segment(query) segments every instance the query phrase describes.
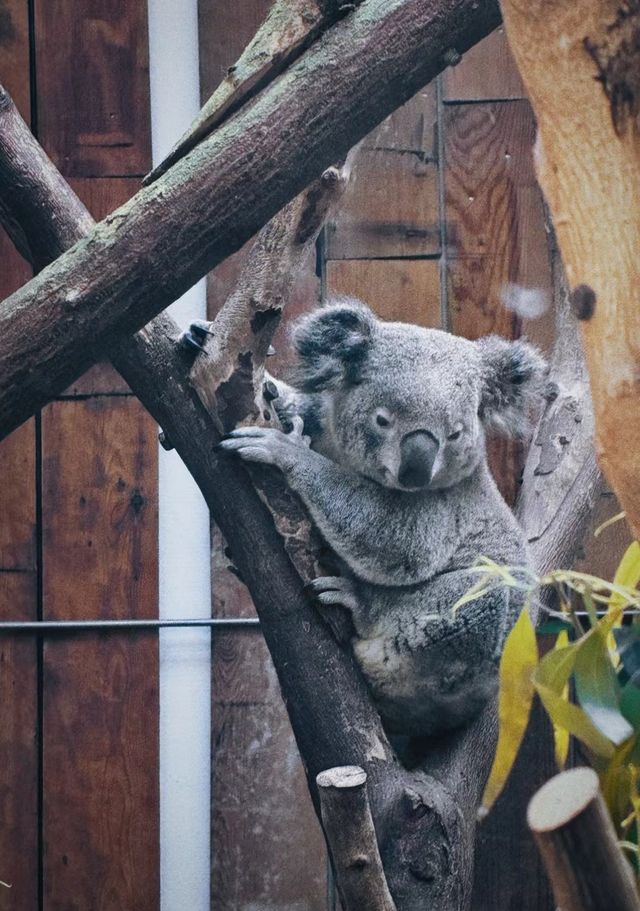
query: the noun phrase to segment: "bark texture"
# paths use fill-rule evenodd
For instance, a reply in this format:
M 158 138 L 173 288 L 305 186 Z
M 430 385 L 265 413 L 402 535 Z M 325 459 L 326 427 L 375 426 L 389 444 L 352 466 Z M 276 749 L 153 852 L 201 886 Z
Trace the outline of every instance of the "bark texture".
M 138 329 L 260 229 L 282 207 L 380 121 L 444 68 L 452 47 L 460 54 L 499 24 L 499 11 L 494 0 L 367 0 L 324 33 L 292 66 L 160 178 L 94 228 L 93 232 L 0 305 L 0 436 L 6 435 L 104 355 L 122 337 Z
M 635 537 L 640 536 L 640 419 L 640 310 L 638 306 L 637 241 L 640 231 L 640 137 L 637 115 L 640 108 L 640 4 L 635 0 L 576 0 L 570 4 L 559 0 L 501 0 L 509 40 L 538 121 L 537 175 L 550 207 L 568 277 L 573 308 L 580 321 L 594 407 L 598 461 L 622 504 Z
M 362 768 L 348 766 L 330 769 L 320 773 L 317 777 L 322 823 L 330 850 L 334 872 L 340 893 L 343 911 L 359 911 L 363 908 L 373 911 L 396 911 L 394 902 L 388 890 L 379 852 L 366 786 L 367 776 Z
M 523 482 L 515 511 L 528 537 L 536 570 L 541 575 L 553 569 L 572 566 L 581 547 L 595 501 L 602 488 L 602 478 L 597 462 L 594 443 L 594 419 L 589 386 L 589 380 L 577 318 L 571 307 L 569 290 L 554 231 L 549 220 L 547 225 L 553 284 L 553 294 L 556 317 L 555 343 L 550 363 L 545 406 L 533 435 L 523 474 Z

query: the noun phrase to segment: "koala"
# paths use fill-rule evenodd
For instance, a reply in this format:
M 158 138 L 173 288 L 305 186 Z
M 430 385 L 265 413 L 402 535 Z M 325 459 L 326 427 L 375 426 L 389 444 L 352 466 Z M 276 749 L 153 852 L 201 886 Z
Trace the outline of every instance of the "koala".
M 546 364 L 537 350 L 525 341 L 509 341 L 493 335 L 473 342 L 439 330 L 381 320 L 360 301 L 344 299 L 304 317 L 293 332 L 298 361 L 293 387 L 293 406 L 302 419 L 303 431 L 286 434 L 273 428 L 246 427 L 235 430 L 219 446 L 245 460 L 276 466 L 303 502 L 323 538 L 340 560 L 340 575 L 317 578 L 310 586 L 319 604 L 346 607 L 353 620 L 352 649 L 388 731 L 427 737 L 470 722 L 496 690 L 498 664 L 504 640 L 523 603 L 516 591 L 500 588 L 451 610 L 477 579 L 468 571 L 481 555 L 511 566 L 526 566 L 528 558 L 525 536 L 498 491 L 487 464 L 485 433 L 489 430 L 518 435 L 526 430 L 531 406 L 541 389 Z

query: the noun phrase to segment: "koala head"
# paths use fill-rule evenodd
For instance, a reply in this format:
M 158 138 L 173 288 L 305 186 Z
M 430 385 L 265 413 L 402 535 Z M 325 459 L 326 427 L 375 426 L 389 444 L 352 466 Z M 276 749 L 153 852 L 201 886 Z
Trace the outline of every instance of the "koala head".
M 507 435 L 521 435 L 527 430 L 529 409 L 540 392 L 546 364 L 537 350 L 527 342 L 491 336 L 473 342 L 439 330 L 381 320 L 358 300 L 344 299 L 316 311 L 298 323 L 293 334 L 299 360 L 297 384 L 304 392 L 321 394 L 327 435 L 341 463 L 387 487 L 408 491 L 448 488 L 469 476 L 485 457 L 485 429 L 490 428 Z

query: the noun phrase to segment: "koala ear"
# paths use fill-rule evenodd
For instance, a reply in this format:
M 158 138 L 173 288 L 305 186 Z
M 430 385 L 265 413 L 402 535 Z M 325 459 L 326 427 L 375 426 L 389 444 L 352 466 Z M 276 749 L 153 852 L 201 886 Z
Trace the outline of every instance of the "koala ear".
M 522 340 L 510 341 L 497 336 L 489 336 L 481 339 L 476 343 L 480 349 L 482 361 L 482 384 L 479 414 L 486 427 L 507 436 L 525 436 L 529 428 L 531 410 L 540 400 L 548 365 L 541 354 L 532 344 Z
M 297 384 L 303 391 L 314 392 L 334 387 L 340 383 L 355 384 L 360 381 L 364 364 L 372 344 L 372 337 L 377 318 L 372 311 L 357 299 L 343 298 L 316 310 L 302 319 L 294 326 L 293 339 L 299 358 L 299 365 L 296 378 Z

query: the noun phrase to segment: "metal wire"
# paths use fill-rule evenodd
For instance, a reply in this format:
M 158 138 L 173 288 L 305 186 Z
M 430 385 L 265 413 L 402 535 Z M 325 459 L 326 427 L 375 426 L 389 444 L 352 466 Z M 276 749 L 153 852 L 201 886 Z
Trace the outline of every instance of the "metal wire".
M 164 628 L 183 628 L 206 627 L 215 629 L 248 628 L 256 628 L 260 626 L 258 618 L 192 618 L 188 619 L 131 619 L 109 620 L 79 620 L 6 621 L 0 623 L 0 635 L 22 632 L 29 633 L 77 632 L 103 630 L 149 630 Z

